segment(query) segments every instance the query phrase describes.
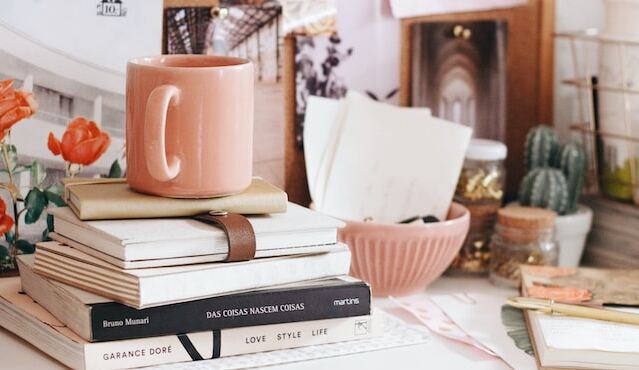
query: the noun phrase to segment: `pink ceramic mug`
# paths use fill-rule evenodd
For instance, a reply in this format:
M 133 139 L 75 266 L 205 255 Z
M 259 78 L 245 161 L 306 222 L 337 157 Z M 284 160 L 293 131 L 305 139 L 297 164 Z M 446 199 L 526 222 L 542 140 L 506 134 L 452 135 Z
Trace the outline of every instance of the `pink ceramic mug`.
M 220 196 L 240 192 L 250 185 L 252 174 L 253 106 L 254 93 L 253 80 L 253 67 L 250 61 L 239 58 L 198 55 L 164 55 L 155 57 L 145 57 L 129 60 L 127 68 L 126 146 L 128 183 L 131 188 L 141 192 L 170 197 L 199 198 Z

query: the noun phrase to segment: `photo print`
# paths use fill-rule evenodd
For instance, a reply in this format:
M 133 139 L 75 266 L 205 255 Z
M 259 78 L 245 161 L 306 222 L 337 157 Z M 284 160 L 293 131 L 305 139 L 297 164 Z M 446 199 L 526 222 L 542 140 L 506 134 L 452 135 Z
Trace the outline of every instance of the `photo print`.
M 256 82 L 279 82 L 282 77 L 282 60 L 283 56 L 282 47 L 284 34 L 281 29 L 282 13 L 282 7 L 278 1 L 274 0 L 253 1 L 245 0 L 221 0 L 218 7 L 185 7 L 169 8 L 165 9 L 166 27 L 165 47 L 168 54 L 197 54 L 234 56 L 249 59 L 255 64 Z
M 415 24 L 412 28 L 411 91 L 411 106 L 430 107 L 434 116 L 469 126 L 474 129 L 474 137 L 505 141 L 506 111 L 506 68 L 507 22 L 498 20 L 469 22 L 428 22 Z

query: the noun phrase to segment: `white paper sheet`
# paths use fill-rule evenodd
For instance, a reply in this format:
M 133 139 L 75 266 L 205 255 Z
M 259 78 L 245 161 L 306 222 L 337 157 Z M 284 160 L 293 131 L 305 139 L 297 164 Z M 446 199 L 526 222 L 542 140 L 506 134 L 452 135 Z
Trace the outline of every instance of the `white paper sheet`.
M 426 0 L 390 0 L 393 16 L 397 18 L 403 18 L 439 14 L 476 11 L 506 8 L 518 6 L 527 4 L 527 0 Z
M 527 354 L 518 348 L 507 334 L 501 320 L 501 308 L 506 302 L 505 297 L 493 295 L 464 293 L 452 295 L 436 295 L 430 297 L 447 315 L 451 319 L 469 335 L 496 353 L 515 370 L 533 370 L 537 369 L 534 357 Z
M 335 143 L 332 161 L 328 155 L 323 158 L 317 178 L 318 210 L 339 218 L 354 220 L 362 220 L 371 216 L 375 222 L 392 223 L 417 215 L 433 215 L 441 219 L 445 219 L 458 179 L 466 149 L 472 133 L 471 128 L 432 117 L 428 112 L 420 109 L 396 107 L 374 101 L 360 94 L 349 91 L 345 105 L 338 115 L 338 120 L 330 137 Z M 327 154 L 333 150 L 329 142 Z
M 305 164 L 309 191 L 312 200 L 317 204 L 318 200 L 316 192 L 316 184 L 321 161 L 326 154 L 331 140 L 331 135 L 335 135 L 335 125 L 337 121 L 338 113 L 343 101 L 315 96 L 310 96 L 307 101 L 303 135 Z

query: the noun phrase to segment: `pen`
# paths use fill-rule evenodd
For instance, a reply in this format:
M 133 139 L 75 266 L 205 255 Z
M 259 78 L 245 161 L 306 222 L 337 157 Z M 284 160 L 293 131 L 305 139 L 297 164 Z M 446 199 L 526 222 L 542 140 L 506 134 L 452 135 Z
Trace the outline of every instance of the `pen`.
M 529 309 L 551 314 L 561 314 L 567 316 L 591 319 L 620 323 L 639 325 L 639 314 L 604 309 L 564 303 L 559 303 L 553 300 L 525 297 L 512 297 L 507 300 L 508 304 L 514 307 L 522 309 Z

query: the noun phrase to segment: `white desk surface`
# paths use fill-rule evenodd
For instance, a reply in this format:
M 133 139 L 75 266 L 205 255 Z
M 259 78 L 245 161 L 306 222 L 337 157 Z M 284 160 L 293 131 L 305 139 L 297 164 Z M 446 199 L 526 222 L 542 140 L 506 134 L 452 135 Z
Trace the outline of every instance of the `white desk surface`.
M 479 360 L 468 350 L 467 345 L 455 342 L 433 334 L 433 341 L 428 344 L 412 346 L 332 358 L 269 367 L 269 369 L 280 369 L 285 370 L 302 369 L 306 370 L 321 369 L 365 369 L 369 370 L 382 369 L 443 369 L 506 370 L 511 368 L 499 359 Z M 0 368 L 10 370 L 28 370 L 67 369 L 63 365 L 52 359 L 32 345 L 0 327 Z M 446 276 L 439 279 L 421 294 L 449 294 L 462 292 L 496 294 L 507 296 L 516 294 L 516 290 L 508 290 L 497 288 L 490 284 L 486 278 L 458 277 L 450 277 Z M 376 298 L 375 305 L 412 323 L 418 323 L 389 300 Z

